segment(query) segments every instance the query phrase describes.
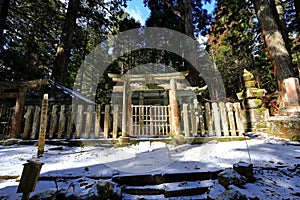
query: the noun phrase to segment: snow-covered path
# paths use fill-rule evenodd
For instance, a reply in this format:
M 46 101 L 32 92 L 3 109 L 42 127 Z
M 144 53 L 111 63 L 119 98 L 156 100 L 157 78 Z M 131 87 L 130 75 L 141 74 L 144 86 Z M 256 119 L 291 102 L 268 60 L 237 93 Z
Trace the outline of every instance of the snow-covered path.
M 262 167 L 266 169 L 277 168 L 281 170 L 262 172 L 258 172 L 258 181 L 253 184 L 247 184 L 243 192 L 253 196 L 264 197 L 278 197 L 282 192 L 282 198 L 295 197 L 294 194 L 300 194 L 300 175 L 296 173 L 294 169 L 297 164 L 300 166 L 300 143 L 294 143 L 263 138 L 245 141 L 223 142 L 212 142 L 199 145 L 189 145 L 173 146 L 158 142 L 142 142 L 137 145 L 133 145 L 126 147 L 118 148 L 110 146 L 82 147 L 60 147 L 47 145 L 43 157 L 36 158 L 37 146 L 0 146 L 0 176 L 21 176 L 24 164 L 28 159 L 45 163 L 42 168 L 40 177 L 73 177 L 76 181 L 76 178 L 85 177 L 91 178 L 100 177 L 108 178 L 116 174 L 173 173 L 202 171 L 219 168 L 230 168 L 235 163 L 240 161 L 251 162 L 257 167 Z M 16 193 L 19 182 L 12 180 L 0 180 L 0 196 L 7 196 L 11 199 L 18 199 L 21 195 Z M 35 191 L 32 195 L 43 190 L 52 189 L 57 190 L 54 181 L 39 181 Z M 59 187 L 67 187 L 68 183 L 60 183 Z

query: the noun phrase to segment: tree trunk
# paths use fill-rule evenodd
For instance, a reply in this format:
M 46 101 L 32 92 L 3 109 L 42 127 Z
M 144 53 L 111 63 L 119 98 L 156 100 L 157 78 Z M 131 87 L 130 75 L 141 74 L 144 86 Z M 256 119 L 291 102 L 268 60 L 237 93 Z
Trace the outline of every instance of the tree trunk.
M 56 81 L 60 82 L 61 84 L 65 84 L 65 80 L 67 76 L 69 60 L 71 50 L 73 41 L 73 36 L 75 32 L 76 26 L 76 21 L 79 7 L 80 3 L 80 0 L 69 0 L 68 7 L 64 24 L 63 30 L 61 36 L 61 40 L 57 48 L 56 59 L 55 57 L 53 72 L 53 77 L 54 77 Z
M 194 38 L 193 29 L 193 22 L 192 9 L 191 0 L 186 0 L 185 3 L 185 9 L 184 7 L 185 11 L 184 15 L 185 27 L 185 34 L 193 38 Z
M 194 39 L 193 24 L 192 5 L 191 0 L 186 0 L 184 4 L 184 16 L 185 34 Z M 198 66 L 190 66 L 190 64 L 188 68 L 189 72 L 188 77 L 187 77 L 192 87 L 193 86 L 200 86 L 200 81 L 199 72 L 197 68 L 193 68 Z M 188 51 L 190 52 L 185 52 L 186 56 L 186 57 L 190 57 L 190 59 L 196 59 L 197 55 L 196 56 L 196 52 L 192 51 Z
M 0 0 L 0 43 L 1 47 L 3 46 L 4 42 L 3 33 L 4 35 L 4 30 L 6 25 L 6 21 L 8 13 L 9 5 L 9 0 Z
M 294 79 L 288 79 L 293 77 L 292 66 L 292 61 L 285 44 L 285 42 L 275 19 L 272 13 L 268 0 L 251 0 L 254 5 L 255 10 L 262 30 L 262 33 L 266 47 L 266 49 L 272 64 L 274 72 L 274 75 L 278 82 L 278 87 L 280 92 L 280 96 L 278 100 L 281 106 L 281 107 L 292 106 L 299 106 L 299 103 L 297 87 L 297 81 Z
M 288 78 L 293 77 L 292 68 L 292 64 L 290 56 L 288 52 L 283 38 L 276 21 L 272 14 L 272 12 L 268 0 L 250 0 L 253 2 L 254 6 L 260 25 L 264 39 L 267 51 L 274 69 L 274 74 L 276 78 L 280 82 Z
M 288 35 L 288 31 L 286 27 L 286 24 L 284 16 L 284 6 L 282 0 L 270 0 L 271 10 L 272 8 L 274 18 L 277 22 L 278 27 L 282 35 L 283 39 L 285 43 L 286 48 L 290 56 L 291 56 L 291 48 Z

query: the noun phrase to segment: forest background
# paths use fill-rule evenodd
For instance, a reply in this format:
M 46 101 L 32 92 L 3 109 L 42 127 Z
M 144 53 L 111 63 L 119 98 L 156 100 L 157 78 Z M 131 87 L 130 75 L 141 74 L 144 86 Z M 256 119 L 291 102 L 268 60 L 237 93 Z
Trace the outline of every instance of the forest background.
M 150 9 L 150 15 L 145 23 L 145 27 L 165 27 L 185 34 L 195 39 L 204 36 L 208 38 L 206 42 L 206 50 L 214 60 L 224 82 L 227 97 L 232 100 L 236 99 L 236 93 L 242 90 L 241 76 L 245 68 L 256 76 L 257 87 L 266 89 L 269 94 L 273 94 L 280 90 L 279 83 L 287 77 L 299 77 L 300 59 L 300 0 L 216 0 L 213 13 L 208 13 L 204 5 L 212 0 L 143 0 L 144 5 Z M 71 0 L 67 1 L 53 0 L 33 0 L 29 1 L 13 0 L 0 0 L 0 35 L 1 39 L 0 52 L 0 81 L 9 82 L 24 81 L 38 79 L 49 79 L 72 89 L 79 68 L 89 53 L 98 45 L 112 35 L 135 28 L 142 28 L 142 24 L 129 15 L 125 9 L 129 0 L 106 1 L 102 0 Z M 191 69 L 185 60 L 169 52 L 150 49 L 141 49 L 123 55 L 110 65 L 106 71 L 112 73 L 123 74 L 136 66 L 147 63 L 159 63 L 171 66 L 179 71 Z M 99 81 L 96 98 L 98 102 L 106 101 L 103 94 L 111 89 L 114 84 L 107 76 L 102 76 Z M 204 86 L 203 80 L 197 75 L 189 79 L 192 86 Z M 93 72 L 88 75 L 93 79 Z M 88 86 L 82 85 L 82 89 Z

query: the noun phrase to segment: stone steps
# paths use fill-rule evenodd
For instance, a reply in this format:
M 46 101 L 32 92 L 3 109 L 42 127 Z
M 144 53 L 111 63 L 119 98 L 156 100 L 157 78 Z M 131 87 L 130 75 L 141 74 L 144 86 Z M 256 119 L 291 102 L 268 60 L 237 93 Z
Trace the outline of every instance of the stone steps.
M 208 188 L 212 186 L 213 184 L 213 180 L 205 180 L 207 181 L 188 182 L 184 182 L 166 183 L 158 185 L 152 186 L 126 186 L 122 188 L 122 193 L 124 194 L 125 193 L 131 195 L 162 195 L 167 198 L 171 197 L 190 196 L 201 195 L 207 192 Z
M 139 199 L 139 196 L 143 196 L 143 198 L 150 199 L 167 199 L 179 197 L 189 197 L 189 199 L 193 197 L 198 197 L 195 199 L 206 199 L 206 194 L 208 190 L 215 182 L 218 174 L 222 171 L 217 169 L 215 170 L 184 173 L 169 173 L 161 174 L 127 175 L 113 176 L 112 181 L 120 185 L 123 199 Z

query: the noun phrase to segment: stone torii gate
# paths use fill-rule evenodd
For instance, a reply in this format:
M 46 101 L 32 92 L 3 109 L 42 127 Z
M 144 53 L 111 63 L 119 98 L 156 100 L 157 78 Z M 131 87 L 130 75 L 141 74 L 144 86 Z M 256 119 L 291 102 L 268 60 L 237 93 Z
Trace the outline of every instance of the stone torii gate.
M 122 101 L 122 135 L 120 138 L 120 143 L 127 143 L 129 140 L 130 130 L 131 132 L 130 124 L 131 116 L 132 92 L 138 91 L 155 90 L 163 90 L 168 91 L 169 96 L 170 114 L 170 121 L 169 119 L 170 127 L 170 135 L 175 136 L 180 134 L 180 120 L 179 122 L 180 115 L 178 103 L 177 98 L 177 91 L 188 87 L 184 84 L 178 83 L 178 80 L 184 80 L 188 73 L 189 72 L 173 72 L 171 73 L 149 74 L 127 74 L 123 75 L 115 74 L 107 74 L 113 81 L 119 83 L 113 88 L 113 92 L 119 92 L 123 94 L 121 95 Z

